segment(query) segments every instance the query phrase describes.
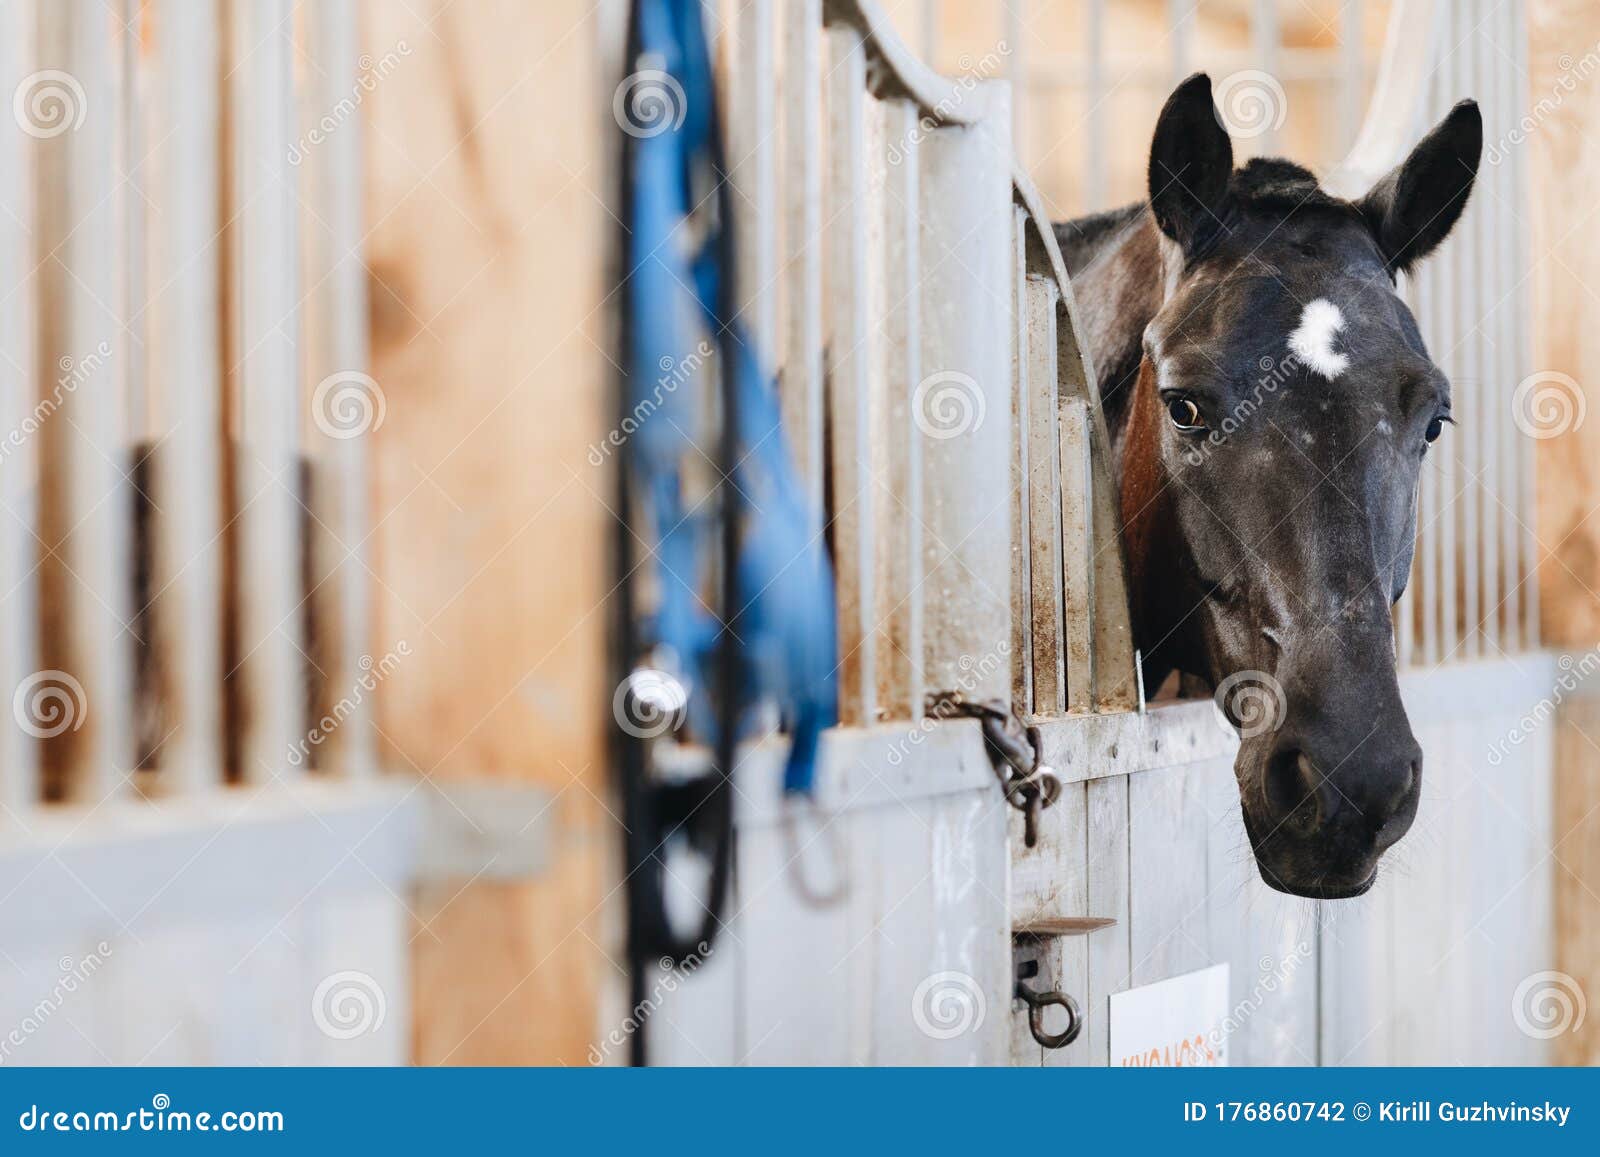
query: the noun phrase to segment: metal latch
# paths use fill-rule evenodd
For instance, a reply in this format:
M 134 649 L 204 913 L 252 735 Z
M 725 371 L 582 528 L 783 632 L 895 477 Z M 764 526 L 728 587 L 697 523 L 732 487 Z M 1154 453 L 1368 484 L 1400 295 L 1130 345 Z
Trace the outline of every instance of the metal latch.
M 1040 741 L 1037 728 L 1024 726 L 1007 704 L 1000 700 L 972 701 L 964 699 L 959 692 L 941 692 L 928 695 L 927 712 L 933 718 L 972 717 L 981 721 L 987 750 L 1008 802 L 1025 814 L 1024 843 L 1030 848 L 1036 845 L 1039 813 L 1059 799 L 1062 788 L 1059 778 L 1053 769 L 1039 761 Z
M 1043 962 L 1049 946 L 1047 939 L 1023 933 L 1014 939 L 1015 997 L 1027 1003 L 1029 1029 L 1035 1041 L 1046 1049 L 1060 1049 L 1074 1042 L 1082 1032 L 1083 1020 L 1079 1007 L 1071 996 L 1056 990 L 1040 991 L 1030 983 L 1038 980 L 1043 970 Z M 1066 1026 L 1061 1032 L 1052 1033 L 1045 1027 L 1045 1011 L 1052 1006 L 1061 1008 L 1066 1014 Z
M 1051 941 L 1064 936 L 1078 936 L 1115 925 L 1115 919 L 1099 917 L 1065 917 L 1042 919 L 1013 929 L 1014 996 L 1028 1005 L 1029 1027 L 1034 1040 L 1046 1049 L 1058 1049 L 1073 1043 L 1081 1033 L 1084 1021 L 1080 1008 L 1072 996 L 1056 990 L 1041 991 L 1035 985 L 1047 969 Z M 1060 1007 L 1067 1015 L 1067 1024 L 1062 1032 L 1052 1033 L 1045 1028 L 1045 1013 L 1049 1007 Z

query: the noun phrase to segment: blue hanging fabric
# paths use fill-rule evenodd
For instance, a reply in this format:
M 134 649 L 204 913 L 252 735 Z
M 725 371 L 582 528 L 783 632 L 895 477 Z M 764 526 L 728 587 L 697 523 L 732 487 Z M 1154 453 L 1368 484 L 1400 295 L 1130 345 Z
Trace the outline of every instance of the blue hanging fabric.
M 657 598 L 648 636 L 673 656 L 688 684 L 688 722 L 697 734 L 714 741 L 729 724 L 740 734 L 748 707 L 765 698 L 778 703 L 792 738 L 784 785 L 791 793 L 812 789 L 820 732 L 836 721 L 836 635 L 833 582 L 818 511 L 810 508 L 783 432 L 767 351 L 756 350 L 736 317 L 728 316 L 731 207 L 720 160 L 714 86 L 699 0 L 635 0 L 639 53 L 613 107 L 631 138 L 627 179 L 631 211 L 625 248 L 628 276 L 628 400 L 634 428 L 625 447 L 647 521 L 641 536 L 653 543 Z M 740 703 L 712 705 L 710 674 L 725 626 L 703 601 L 712 587 L 720 520 L 732 510 L 738 521 L 736 607 L 726 609 L 726 626 L 737 644 Z M 736 429 L 731 504 L 700 500 L 686 490 L 686 461 L 718 461 L 706 374 L 732 374 Z

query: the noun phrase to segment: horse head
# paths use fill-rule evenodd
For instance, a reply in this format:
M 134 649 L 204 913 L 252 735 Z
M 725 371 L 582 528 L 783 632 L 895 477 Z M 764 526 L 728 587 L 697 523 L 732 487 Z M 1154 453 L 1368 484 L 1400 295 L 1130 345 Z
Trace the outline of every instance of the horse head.
M 1209 683 L 1242 739 L 1236 765 L 1245 825 L 1261 874 L 1275 889 L 1319 899 L 1359 895 L 1373 884 L 1380 855 L 1404 835 L 1417 813 L 1423 757 L 1400 697 L 1391 615 L 1410 575 L 1423 459 L 1451 421 L 1451 390 L 1397 289 L 1397 278 L 1439 246 L 1463 211 L 1478 167 L 1483 132 L 1476 104 L 1463 101 L 1364 197 L 1350 201 L 1325 192 L 1310 172 L 1285 160 L 1257 159 L 1235 169 L 1230 138 L 1214 110 L 1209 80 L 1199 74 L 1176 88 L 1159 116 L 1149 162 L 1147 275 L 1156 279 L 1118 438 L 1122 511 L 1138 642 L 1156 679 L 1175 669 Z

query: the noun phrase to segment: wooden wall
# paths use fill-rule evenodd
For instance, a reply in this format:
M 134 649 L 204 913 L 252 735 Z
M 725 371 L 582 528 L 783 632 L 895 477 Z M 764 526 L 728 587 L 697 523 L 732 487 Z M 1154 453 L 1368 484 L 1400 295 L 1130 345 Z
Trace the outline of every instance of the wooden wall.
M 548 788 L 558 833 L 552 870 L 533 881 L 454 880 L 426 888 L 413 902 L 414 1058 L 419 1063 L 581 1063 L 594 1032 L 596 986 L 614 969 L 598 945 L 602 873 L 610 868 L 604 813 L 605 636 L 607 477 L 585 457 L 605 429 L 607 358 L 601 279 L 611 223 L 603 206 L 610 107 L 594 6 L 577 0 L 390 3 L 365 4 L 364 49 L 374 60 L 395 52 L 400 64 L 365 96 L 373 375 L 387 396 L 386 420 L 374 441 L 373 521 L 377 651 L 408 639 L 413 653 L 384 685 L 378 721 L 380 755 L 389 765 L 428 777 L 420 791 L 432 793 L 462 777 L 490 777 Z
M 1530 7 L 1530 105 L 1551 101 L 1527 139 L 1533 174 L 1531 227 L 1535 363 L 1522 371 L 1557 371 L 1575 382 L 1587 412 L 1584 423 L 1540 445 L 1537 534 L 1540 544 L 1543 635 L 1546 643 L 1581 657 L 1600 644 L 1600 525 L 1594 518 L 1600 479 L 1600 335 L 1593 322 L 1600 305 L 1600 235 L 1596 229 L 1593 187 L 1600 174 L 1600 71 L 1576 76 L 1586 56 L 1600 52 L 1600 9 L 1587 0 L 1531 0 Z M 1600 827 L 1595 810 L 1600 804 L 1600 704 L 1591 701 L 1600 687 L 1584 686 L 1562 712 L 1557 750 L 1559 763 L 1553 856 L 1560 935 L 1559 969 L 1575 978 L 1592 1004 L 1600 995 Z M 1600 1018 L 1592 1007 L 1580 1031 L 1560 1037 L 1558 1058 L 1568 1063 L 1600 1064 Z

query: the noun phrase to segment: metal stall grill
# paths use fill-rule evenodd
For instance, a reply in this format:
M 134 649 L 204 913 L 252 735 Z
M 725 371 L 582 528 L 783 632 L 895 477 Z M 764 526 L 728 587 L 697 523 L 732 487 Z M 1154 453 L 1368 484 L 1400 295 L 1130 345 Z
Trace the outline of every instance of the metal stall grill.
M 367 371 L 358 103 L 369 64 L 358 58 L 355 0 L 188 3 L 177 0 L 11 0 L 0 8 L 0 79 L 12 113 L 0 134 L 0 346 L 0 423 L 6 430 L 0 477 L 0 677 L 9 714 L 0 733 L 0 943 L 19 973 L 4 1004 L 24 1008 L 49 988 L 54 961 L 89 952 L 107 971 L 81 1009 L 43 1026 L 19 1060 L 338 1060 L 331 1036 L 299 1033 L 302 998 L 341 961 L 402 990 L 409 821 L 378 834 L 398 799 L 374 783 L 370 684 L 384 672 L 367 653 L 366 441 L 384 401 Z M 386 1032 L 352 1047 L 370 1061 L 404 1057 L 404 1014 Z
M 1041 43 L 1035 5 L 897 5 L 896 18 L 920 14 L 925 57 L 966 56 L 961 76 L 943 79 L 915 57 L 877 3 L 752 1 L 735 6 L 719 31 L 731 87 L 730 159 L 743 249 L 739 302 L 778 370 L 788 438 L 827 526 L 839 580 L 842 726 L 825 736 L 816 801 L 781 800 L 774 786 L 781 739 L 755 745 L 739 769 L 737 882 L 718 953 L 665 1002 L 654 1031 L 660 1063 L 930 1062 L 1111 1063 L 1110 997 L 1220 962 L 1231 966 L 1230 1000 L 1254 1003 L 1227 1045 L 1234 1063 L 1384 1063 L 1490 1055 L 1539 1060 L 1543 1046 L 1499 1021 L 1459 1024 L 1475 990 L 1508 998 L 1517 977 L 1542 968 L 1550 938 L 1550 881 L 1537 871 L 1551 804 L 1548 739 L 1514 752 L 1515 776 L 1491 775 L 1490 740 L 1510 709 L 1550 677 L 1547 656 L 1469 665 L 1444 660 L 1535 647 L 1526 542 L 1528 444 L 1498 432 L 1492 409 L 1506 401 L 1526 338 L 1517 165 L 1488 166 L 1466 221 L 1417 299 L 1426 336 L 1457 382 L 1458 411 L 1474 415 L 1451 453 L 1431 457 L 1413 588 L 1397 617 L 1405 698 L 1436 777 L 1404 866 L 1361 905 L 1322 914 L 1265 887 L 1250 860 L 1231 769 L 1236 740 L 1206 701 L 1139 708 L 1100 402 L 1076 336 L 1077 305 L 1047 221 L 1118 195 L 1111 120 L 1058 123 L 1050 146 L 1088 177 L 1056 187 L 1052 214 L 1011 151 L 1046 122 L 1040 88 L 1116 89 L 1108 4 L 1076 5 L 1087 34 Z M 1272 62 L 1292 83 L 1320 88 L 1337 114 L 1318 124 L 1315 162 L 1337 188 L 1364 191 L 1458 95 L 1476 91 L 1491 139 L 1521 115 L 1513 60 L 1495 59 L 1483 31 L 1522 45 L 1515 5 L 1346 5 L 1331 50 L 1285 41 L 1286 15 L 1274 4 L 1150 5 L 1166 36 L 1159 52 L 1133 43 L 1155 98 L 1134 150 L 1141 172 L 1155 108 L 1174 74 L 1216 63 L 1215 11 L 1230 14 L 1239 68 Z M 1063 787 L 1031 848 L 991 777 L 975 724 L 929 710 L 929 697 L 951 692 L 1004 701 L 1030 722 Z M 1042 1050 L 1014 1001 L 1013 937 L 1033 938 L 1042 975 L 1079 999 L 1086 1028 L 1069 1048 Z M 1516 290 L 1499 302 L 1461 293 L 1463 262 L 1485 262 Z M 1494 960 L 1436 949 L 1476 934 L 1501 943 Z M 1293 116 L 1252 141 L 1293 152 Z M 1386 49 L 1375 63 L 1362 30 L 1387 18 Z M 978 10 L 996 19 L 959 41 L 960 16 Z M 1433 971 L 1397 976 L 1394 961 L 1415 957 Z M 1474 912 L 1473 895 L 1506 896 L 1489 914 Z M 958 1009 L 957 1025 L 930 1019 L 933 1008 Z

